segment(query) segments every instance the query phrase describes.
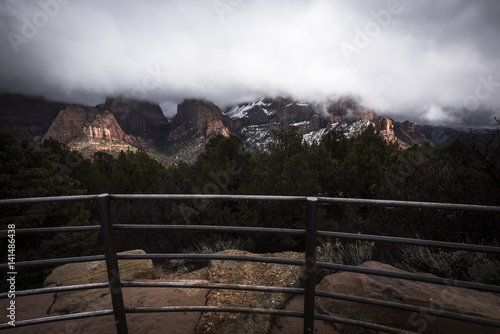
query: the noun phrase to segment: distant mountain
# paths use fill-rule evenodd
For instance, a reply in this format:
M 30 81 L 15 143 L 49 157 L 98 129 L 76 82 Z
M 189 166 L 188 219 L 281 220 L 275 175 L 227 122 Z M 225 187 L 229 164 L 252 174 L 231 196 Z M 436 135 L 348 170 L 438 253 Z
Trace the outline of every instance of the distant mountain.
M 91 109 L 76 105 L 69 105 L 58 113 L 57 117 L 53 120 L 51 125 L 43 139 L 47 139 L 52 138 L 66 144 L 71 148 L 79 151 L 87 156 L 97 151 L 106 151 L 110 153 L 118 153 L 122 150 L 135 150 L 136 148 L 129 144 L 138 141 L 135 137 L 124 132 L 111 112 L 107 110 L 103 111 L 96 108 Z
M 53 120 L 62 109 L 66 108 L 67 104 L 59 102 L 48 101 L 41 97 L 35 97 L 16 94 L 0 94 L 0 128 L 5 128 L 11 131 L 14 135 L 20 139 L 27 139 L 34 144 L 40 142 L 52 123 Z
M 214 135 L 219 134 L 226 136 L 234 134 L 242 138 L 248 148 L 259 150 L 265 150 L 270 142 L 272 130 L 278 128 L 293 129 L 301 133 L 307 142 L 319 141 L 324 134 L 333 129 L 344 131 L 347 136 L 356 136 L 371 124 L 386 141 L 398 143 L 402 149 L 426 140 L 437 146 L 441 145 L 439 131 L 448 131 L 446 138 L 454 138 L 456 131 L 451 129 L 428 126 L 420 127 L 408 121 L 398 122 L 382 116 L 375 115 L 374 111 L 363 106 L 354 99 L 346 97 L 324 103 L 313 103 L 305 101 L 297 101 L 287 97 L 265 98 L 229 107 L 222 111 L 213 102 L 197 99 L 187 99 L 178 105 L 178 112 L 170 122 L 164 115 L 158 104 L 119 97 L 110 97 L 101 105 L 90 107 L 53 102 L 38 98 L 3 93 L 0 97 L 0 126 L 9 129 L 20 138 L 27 138 L 36 145 L 44 139 L 51 137 L 89 155 L 98 150 L 106 150 L 116 155 L 120 150 L 134 149 L 140 146 L 155 154 L 164 162 L 179 160 L 191 162 L 203 151 L 205 143 Z
M 391 120 L 385 117 L 377 117 L 371 109 L 364 107 L 351 98 L 343 98 L 327 103 L 314 104 L 304 101 L 297 101 L 287 98 L 272 99 L 269 98 L 238 105 L 227 110 L 223 113 L 231 119 L 230 128 L 232 132 L 236 133 L 245 141 L 246 145 L 254 149 L 261 150 L 265 149 L 270 142 L 272 129 L 282 127 L 295 130 L 303 135 L 307 142 L 319 141 L 323 135 L 332 129 L 344 131 L 349 136 L 356 136 L 371 124 L 388 142 L 397 142 L 401 147 L 406 148 L 425 139 L 418 126 L 408 121 L 402 123 Z
M 142 138 L 145 140 L 159 136 L 161 137 L 170 131 L 170 125 L 168 120 L 164 115 L 160 106 L 156 104 L 144 101 L 139 101 L 121 97 L 108 97 L 103 105 L 100 106 L 101 109 L 110 111 L 115 117 L 118 123 L 124 132 L 133 136 Z

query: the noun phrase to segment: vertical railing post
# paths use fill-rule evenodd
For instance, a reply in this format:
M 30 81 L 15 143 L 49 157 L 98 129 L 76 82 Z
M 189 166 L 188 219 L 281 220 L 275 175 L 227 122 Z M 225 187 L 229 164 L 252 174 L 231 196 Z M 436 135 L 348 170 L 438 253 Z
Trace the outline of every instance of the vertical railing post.
M 115 244 L 113 236 L 113 230 L 110 212 L 110 199 L 109 194 L 99 195 L 98 201 L 101 223 L 101 232 L 103 239 L 103 243 L 110 290 L 115 322 L 117 331 L 118 334 L 128 334 L 124 303 L 119 272 L 118 262 L 117 257 Z
M 317 269 L 316 262 L 316 246 L 317 224 L 317 198 L 313 197 L 308 197 L 306 200 L 306 226 L 305 249 L 305 282 L 304 305 L 304 310 L 303 333 L 313 334 L 314 330 L 314 321 L 315 299 L 316 269 Z

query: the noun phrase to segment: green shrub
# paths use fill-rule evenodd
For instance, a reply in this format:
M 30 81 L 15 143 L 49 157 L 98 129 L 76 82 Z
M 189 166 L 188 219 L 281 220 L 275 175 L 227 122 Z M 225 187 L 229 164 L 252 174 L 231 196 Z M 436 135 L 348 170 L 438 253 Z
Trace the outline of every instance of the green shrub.
M 240 239 L 232 239 L 224 240 L 219 236 L 213 240 L 209 239 L 207 240 L 203 240 L 198 244 L 192 247 L 186 248 L 182 250 L 182 254 L 214 254 L 221 251 L 232 249 L 241 249 L 241 244 Z M 204 267 L 208 265 L 209 260 L 201 259 L 172 259 L 169 264 L 170 268 L 174 270 L 185 272 L 190 272 Z
M 489 284 L 500 285 L 500 262 L 494 256 L 483 253 L 474 253 L 466 251 L 444 251 L 440 249 L 433 249 L 422 247 L 411 246 L 402 248 L 401 257 L 401 262 L 395 266 L 405 270 L 415 272 L 430 273 L 443 278 L 456 279 Z
M 325 243 L 317 247 L 317 258 L 319 262 L 325 262 L 341 264 L 352 265 L 356 266 L 371 260 L 373 252 L 374 244 L 373 242 L 369 242 L 357 240 L 355 243 L 342 243 L 337 239 L 335 243 Z

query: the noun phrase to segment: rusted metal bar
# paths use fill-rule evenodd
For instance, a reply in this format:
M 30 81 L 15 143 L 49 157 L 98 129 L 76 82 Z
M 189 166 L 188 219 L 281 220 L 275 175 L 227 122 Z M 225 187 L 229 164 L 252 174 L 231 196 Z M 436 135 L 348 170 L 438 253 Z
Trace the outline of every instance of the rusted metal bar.
M 103 243 L 110 290 L 116 327 L 118 334 L 128 334 L 128 331 L 123 298 L 116 249 L 112 232 L 113 228 L 110 213 L 110 198 L 108 194 L 104 194 L 99 196 L 98 202 L 101 221 L 101 231 L 103 239 Z

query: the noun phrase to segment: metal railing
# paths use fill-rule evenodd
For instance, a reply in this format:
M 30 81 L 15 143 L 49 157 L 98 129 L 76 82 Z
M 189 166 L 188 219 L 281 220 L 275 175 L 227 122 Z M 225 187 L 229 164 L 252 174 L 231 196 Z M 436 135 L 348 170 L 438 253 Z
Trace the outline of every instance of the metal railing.
M 109 282 L 66 286 L 49 287 L 15 292 L 17 297 L 40 294 L 91 289 L 109 288 L 112 302 L 112 309 L 45 317 L 15 322 L 16 327 L 26 326 L 51 322 L 110 315 L 114 316 L 117 333 L 122 334 L 128 333 L 126 313 L 162 312 L 219 312 L 250 313 L 303 318 L 303 333 L 314 333 L 314 320 L 321 320 L 366 328 L 389 333 L 410 333 L 405 330 L 333 315 L 315 314 L 315 297 L 323 297 L 420 313 L 468 322 L 476 324 L 500 328 L 500 321 L 486 318 L 400 303 L 325 291 L 316 291 L 316 275 L 319 268 L 330 269 L 459 287 L 491 292 L 500 293 L 500 286 L 407 273 L 331 263 L 317 262 L 316 255 L 317 237 L 331 237 L 343 239 L 368 241 L 481 252 L 500 255 L 500 247 L 487 246 L 385 236 L 322 231 L 317 231 L 316 225 L 318 204 L 323 203 L 444 210 L 495 213 L 500 213 L 500 207 L 439 203 L 376 200 L 321 197 L 287 196 L 223 195 L 175 195 L 171 194 L 147 195 L 102 194 L 98 195 L 70 196 L 12 199 L 0 200 L 0 206 L 42 203 L 82 201 L 97 201 L 100 215 L 100 225 L 63 227 L 16 229 L 16 235 L 96 231 L 100 231 L 103 238 L 104 255 L 100 255 L 27 261 L 16 263 L 16 268 L 57 265 L 80 262 L 105 260 Z M 168 201 L 191 200 L 231 201 L 297 202 L 306 204 L 306 229 L 292 229 L 222 226 L 176 225 L 113 224 L 111 220 L 110 200 L 159 200 Z M 117 254 L 113 234 L 126 230 L 201 231 L 239 233 L 276 234 L 305 237 L 305 259 L 301 260 L 267 257 L 220 254 Z M 304 267 L 304 288 L 297 288 L 215 283 L 183 282 L 155 282 L 121 281 L 117 261 L 122 259 L 207 259 L 248 261 L 283 264 L 300 266 Z M 240 290 L 272 292 L 304 295 L 304 312 L 271 309 L 215 306 L 124 307 L 122 288 L 128 287 L 168 287 Z M 0 238 L 7 238 L 7 231 L 0 232 Z M 8 271 L 8 264 L 1 264 L 0 269 Z M 0 330 L 11 326 L 7 323 L 1 323 Z M 7 298 L 8 293 L 1 293 L 0 298 Z

